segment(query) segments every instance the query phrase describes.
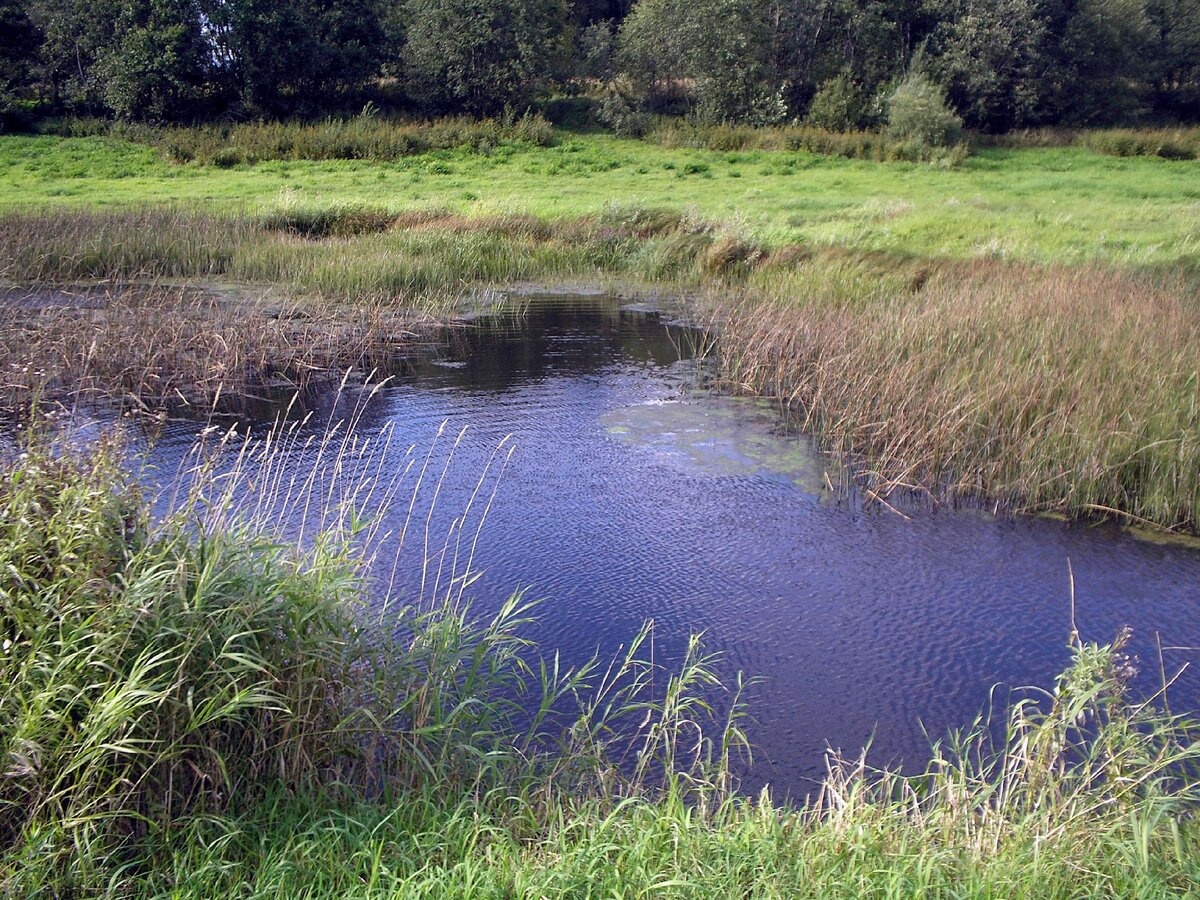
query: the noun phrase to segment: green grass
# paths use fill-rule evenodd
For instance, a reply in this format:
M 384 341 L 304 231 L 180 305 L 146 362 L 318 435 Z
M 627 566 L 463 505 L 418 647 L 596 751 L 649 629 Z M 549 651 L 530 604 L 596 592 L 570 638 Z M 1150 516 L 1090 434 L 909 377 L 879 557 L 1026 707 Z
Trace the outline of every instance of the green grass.
M 473 622 L 464 592 L 487 589 L 466 566 L 429 597 L 400 599 L 375 621 L 364 617 L 361 565 L 376 546 L 372 510 L 397 500 L 400 481 L 379 474 L 379 444 L 362 445 L 334 429 L 314 446 L 284 430 L 270 444 L 231 445 L 243 464 L 218 479 L 205 467 L 191 474 L 180 507 L 192 520 L 152 525 L 112 443 L 83 458 L 35 436 L 0 469 L 0 609 L 4 640 L 0 663 L 0 891 L 6 896 L 370 898 L 381 897 L 1165 897 L 1195 891 L 1200 881 L 1200 748 L 1196 723 L 1166 712 L 1159 697 L 1132 697 L 1122 645 L 1073 644 L 1074 662 L 1052 688 L 935 745 L 925 773 L 905 778 L 837 757 L 809 801 L 784 807 L 729 791 L 730 754 L 741 740 L 737 720 L 709 709 L 721 686 L 697 643 L 678 670 L 663 673 L 646 661 L 649 631 L 633 637 L 626 656 L 566 673 L 536 647 L 529 607 L 513 597 L 493 621 Z M 263 530 L 285 509 L 310 509 L 314 530 L 299 544 Z M 295 471 L 296 455 L 337 458 L 339 478 L 333 484 Z
M 1168 264 L 1200 255 L 1200 163 L 1103 156 L 1081 148 L 982 149 L 956 168 L 940 169 L 920 164 L 867 162 L 813 156 L 802 152 L 675 149 L 610 136 L 561 132 L 555 146 L 502 145 L 487 153 L 447 149 L 393 161 L 276 161 L 227 169 L 169 162 L 155 149 L 110 138 L 0 137 L 0 209 L 50 205 L 89 208 L 169 203 L 215 211 L 267 210 L 286 203 L 374 205 L 398 211 L 436 207 L 474 216 L 521 213 L 557 220 L 598 214 L 608 202 L 695 210 L 705 218 L 735 224 L 754 239 L 771 246 L 796 243 L 938 257 L 998 257 L 1050 262 L 1104 261 L 1131 265 Z

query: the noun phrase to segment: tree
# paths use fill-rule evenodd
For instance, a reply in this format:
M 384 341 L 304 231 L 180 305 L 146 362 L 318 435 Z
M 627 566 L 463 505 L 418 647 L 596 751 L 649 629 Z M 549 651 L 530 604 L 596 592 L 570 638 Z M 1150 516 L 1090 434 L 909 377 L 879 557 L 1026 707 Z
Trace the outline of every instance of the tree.
M 764 122 L 779 118 L 786 112 L 774 74 L 769 9 L 755 0 L 639 0 L 622 26 L 619 38 L 618 62 L 621 70 L 633 78 L 646 102 L 652 105 L 680 90 L 689 92 L 693 111 L 703 119 Z
M 183 117 L 195 109 L 205 91 L 211 55 L 203 34 L 201 12 L 195 0 L 143 0 L 124 4 L 115 25 L 112 45 L 99 53 L 95 65 L 101 95 L 110 110 L 120 117 L 158 120 Z
M 19 95 L 28 91 L 31 85 L 32 72 L 40 42 L 40 34 L 23 7 L 17 0 L 0 0 L 0 117 L 7 116 Z
M 269 0 L 206 0 L 205 18 L 216 64 L 216 78 L 228 98 L 251 110 L 275 115 L 322 110 L 336 104 L 342 95 L 357 90 L 378 71 L 385 39 L 380 8 L 376 0 L 301 0 L 282 4 Z
M 1047 28 L 1038 0 L 939 0 L 935 6 L 940 20 L 930 39 L 933 72 L 948 86 L 949 98 L 969 126 L 997 133 L 1029 124 L 1036 119 L 1042 100 L 1041 72 Z
M 116 23 L 121 14 L 121 6 L 118 0 L 38 0 L 28 6 L 29 14 L 43 38 L 39 53 L 39 75 L 50 89 L 52 101 L 74 112 L 107 112 L 95 67 L 97 59 L 114 45 Z
M 1153 27 L 1147 13 L 1146 0 L 1045 0 L 1050 37 L 1045 68 L 1047 89 L 1041 117 L 1044 121 L 1075 125 L 1100 125 L 1132 121 L 1145 111 L 1146 96 L 1153 74 L 1149 53 L 1153 40 Z
M 1152 30 L 1148 54 L 1151 61 L 1155 108 L 1168 115 L 1193 120 L 1200 119 L 1200 3 L 1195 0 L 1149 0 L 1146 10 Z
M 478 115 L 494 114 L 506 108 L 517 109 L 527 105 L 535 95 L 563 73 L 571 47 L 566 0 L 409 0 L 404 56 L 409 94 L 429 110 L 462 111 Z

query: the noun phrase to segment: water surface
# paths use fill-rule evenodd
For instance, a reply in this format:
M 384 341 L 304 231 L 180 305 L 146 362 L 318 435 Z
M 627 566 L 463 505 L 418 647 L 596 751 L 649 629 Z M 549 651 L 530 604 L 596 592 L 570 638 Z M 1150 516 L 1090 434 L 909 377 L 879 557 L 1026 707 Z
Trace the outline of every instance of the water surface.
M 1167 646 L 1200 647 L 1200 552 L 1136 540 L 1113 529 L 1072 527 L 1048 520 L 998 520 L 977 511 L 913 511 L 910 519 L 829 493 L 826 474 L 836 469 L 801 437 L 785 433 L 769 405 L 699 391 L 688 330 L 596 297 L 531 301 L 521 315 L 483 320 L 463 330 L 370 400 L 357 426 L 363 434 L 393 428 L 396 447 L 428 448 L 444 422 L 442 447 L 467 426 L 442 485 L 440 529 L 465 505 L 483 466 L 508 434 L 514 449 L 480 538 L 474 561 L 486 574 L 472 590 L 479 612 L 491 611 L 515 588 L 546 598 L 536 634 L 543 648 L 577 662 L 593 652 L 611 653 L 630 639 L 645 619 L 655 619 L 659 660 L 677 657 L 691 631 L 705 631 L 708 647 L 724 652 L 726 671 L 740 669 L 764 679 L 750 694 L 757 759 L 744 784 L 749 791 L 769 782 L 778 793 L 805 794 L 822 772 L 826 746 L 852 751 L 872 740 L 874 761 L 924 761 L 930 738 L 971 722 L 997 685 L 1050 685 L 1069 657 L 1066 645 L 1071 625 L 1068 563 L 1074 569 L 1078 626 L 1086 639 L 1108 641 L 1122 626 L 1132 626 L 1144 687 L 1157 683 L 1157 634 Z M 198 426 L 172 425 L 152 456 L 168 472 L 192 443 Z M 1200 707 L 1200 673 L 1185 672 L 1171 694 L 1176 707 Z M 1167 650 L 1168 670 L 1195 659 L 1195 651 Z M 314 430 L 335 413 L 317 396 Z M 400 579 L 411 591 L 417 583 L 413 561 Z M 398 502 L 392 516 L 399 523 L 408 506 Z M 396 468 L 415 458 L 397 451 Z

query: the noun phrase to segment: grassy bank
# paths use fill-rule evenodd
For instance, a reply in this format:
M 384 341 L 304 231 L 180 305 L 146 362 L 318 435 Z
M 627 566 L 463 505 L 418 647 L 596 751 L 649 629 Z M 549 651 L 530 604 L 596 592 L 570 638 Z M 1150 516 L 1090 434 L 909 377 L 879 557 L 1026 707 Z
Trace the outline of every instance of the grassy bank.
M 1200 790 L 1195 726 L 1127 693 L 1128 665 L 1119 646 L 1075 645 L 1075 661 L 1051 693 L 1017 705 L 997 731 L 984 722 L 933 749 L 928 771 L 906 779 L 837 758 L 807 804 L 785 809 L 729 791 L 730 754 L 740 745 L 739 723 L 707 706 L 719 693 L 713 666 L 698 645 L 674 673 L 654 670 L 643 632 L 623 658 L 565 673 L 536 653 L 529 610 L 515 597 L 492 622 L 473 622 L 465 596 L 470 565 L 414 607 L 398 597 L 378 622 L 366 616 L 361 561 L 373 553 L 372 508 L 395 499 L 398 482 L 379 479 L 372 452 L 331 434 L 325 447 L 348 482 L 338 493 L 295 473 L 285 433 L 271 445 L 234 449 L 260 477 L 191 478 L 178 518 L 154 524 L 127 480 L 118 447 L 101 445 L 83 459 L 37 439 L 4 461 L 0 490 L 0 594 L 4 640 L 0 663 L 0 882 L 6 895 L 413 897 L 610 896 L 1162 896 L 1195 889 L 1200 840 L 1194 817 Z M 315 496 L 342 496 L 346 503 L 315 512 L 325 526 L 298 546 L 263 529 L 281 504 L 306 505 Z
M 517 214 L 555 221 L 599 215 L 607 204 L 691 210 L 700 218 L 734 224 L 754 240 L 773 247 L 792 243 L 934 257 L 1019 259 L 1047 263 L 1107 262 L 1141 266 L 1195 260 L 1200 248 L 1196 209 L 1200 196 L 1200 164 L 1151 158 L 1114 158 L 1074 146 L 1027 149 L 983 148 L 959 166 L 944 171 L 923 164 L 870 162 L 818 156 L 800 151 L 748 150 L 717 151 L 562 132 L 551 147 L 506 142 L 484 153 L 471 149 L 437 150 L 383 163 L 369 160 L 277 161 L 228 168 L 170 162 L 155 148 L 110 138 L 0 137 L 0 209 L 52 206 L 80 208 L 176 203 L 210 212 L 254 212 L 284 204 L 380 206 L 397 212 L 436 208 L 473 218 Z
M 448 309 L 475 284 L 526 281 L 596 281 L 687 294 L 695 316 L 720 328 L 719 370 L 730 388 L 780 397 L 830 448 L 849 453 L 875 493 L 915 489 L 935 497 L 989 498 L 1021 510 L 1116 516 L 1181 531 L 1196 531 L 1200 506 L 1200 410 L 1196 405 L 1200 336 L 1195 273 L 1182 262 L 1139 270 L 1098 264 L 1063 266 L 996 260 L 940 259 L 759 243 L 743 231 L 677 211 L 611 204 L 595 216 L 557 221 L 522 215 L 467 217 L 444 211 L 394 212 L 382 207 L 283 206 L 251 216 L 205 215 L 162 209 L 96 212 L 54 209 L 11 215 L 0 221 L 0 277 L 30 283 L 91 279 L 176 278 L 247 282 L 309 299 L 294 366 L 351 364 L 380 347 L 400 316 Z M 180 314 L 167 301 L 109 305 L 109 313 L 24 309 L 0 341 L 8 367 L 9 397 L 36 395 L 46 379 L 69 385 L 89 369 L 91 338 L 117 346 L 107 383 L 161 385 L 186 381 L 190 371 L 222 373 L 232 384 L 246 383 L 257 346 L 180 362 L 171 340 L 121 341 L 110 336 Z M 258 335 L 286 346 L 277 320 L 263 320 L 264 328 L 231 331 L 232 347 Z M 348 315 L 359 341 L 321 338 Z

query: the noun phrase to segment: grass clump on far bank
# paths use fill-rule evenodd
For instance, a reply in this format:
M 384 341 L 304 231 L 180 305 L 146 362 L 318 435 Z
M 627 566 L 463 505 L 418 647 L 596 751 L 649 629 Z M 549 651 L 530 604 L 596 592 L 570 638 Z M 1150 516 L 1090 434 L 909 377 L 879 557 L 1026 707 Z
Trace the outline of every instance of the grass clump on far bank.
M 12 290 L 0 299 L 8 323 L 0 340 L 0 411 L 17 415 L 36 402 L 111 401 L 154 413 L 184 404 L 206 408 L 223 394 L 230 400 L 263 391 L 302 390 L 321 380 L 340 379 L 348 367 L 363 373 L 397 368 L 431 328 L 428 305 L 373 302 L 364 296 L 354 305 L 271 298 L 263 289 L 207 289 L 155 284 L 123 284 L 119 281 L 92 288 Z
M 220 125 L 158 127 L 93 119 L 69 119 L 46 124 L 41 131 L 67 137 L 108 135 L 156 147 L 173 163 L 193 163 L 221 168 L 272 161 L 303 160 L 365 160 L 390 161 L 438 150 L 469 150 L 488 153 L 506 145 L 523 144 L 540 147 L 550 146 L 554 139 L 553 127 L 542 117 L 532 114 L 495 119 L 446 118 L 429 121 L 400 121 L 364 115 L 348 119 L 331 118 L 319 123 L 287 122 L 262 122 Z
M 911 778 L 871 769 L 860 759 L 831 757 L 828 775 L 805 803 L 784 808 L 730 791 L 730 756 L 742 739 L 737 720 L 713 712 L 716 674 L 696 643 L 674 675 L 645 662 L 646 632 L 610 665 L 562 671 L 529 641 L 529 609 L 514 597 L 491 622 L 473 622 L 463 593 L 475 580 L 469 564 L 415 603 L 375 616 L 362 605 L 371 592 L 362 567 L 376 538 L 364 509 L 396 498 L 397 483 L 379 479 L 376 453 L 332 433 L 319 443 L 349 480 L 342 491 L 296 472 L 285 433 L 270 446 L 245 445 L 233 479 L 194 478 L 181 507 L 199 518 L 153 523 L 124 475 L 117 446 L 99 447 L 86 459 L 35 441 L 5 460 L 0 486 L 0 621 L 5 639 L 0 657 L 0 885 L 7 895 L 414 897 L 567 896 L 653 893 L 670 896 L 1146 896 L 1188 891 L 1199 879 L 1200 753 L 1195 724 L 1130 695 L 1123 646 L 1074 643 L 1074 661 L 1053 690 L 1016 704 L 1003 722 L 982 721 L 934 747 L 928 770 Z M 303 507 L 315 496 L 344 496 L 350 505 L 321 511 L 322 527 L 299 545 L 262 530 L 284 506 Z M 258 498 L 241 493 L 250 484 L 267 485 Z

